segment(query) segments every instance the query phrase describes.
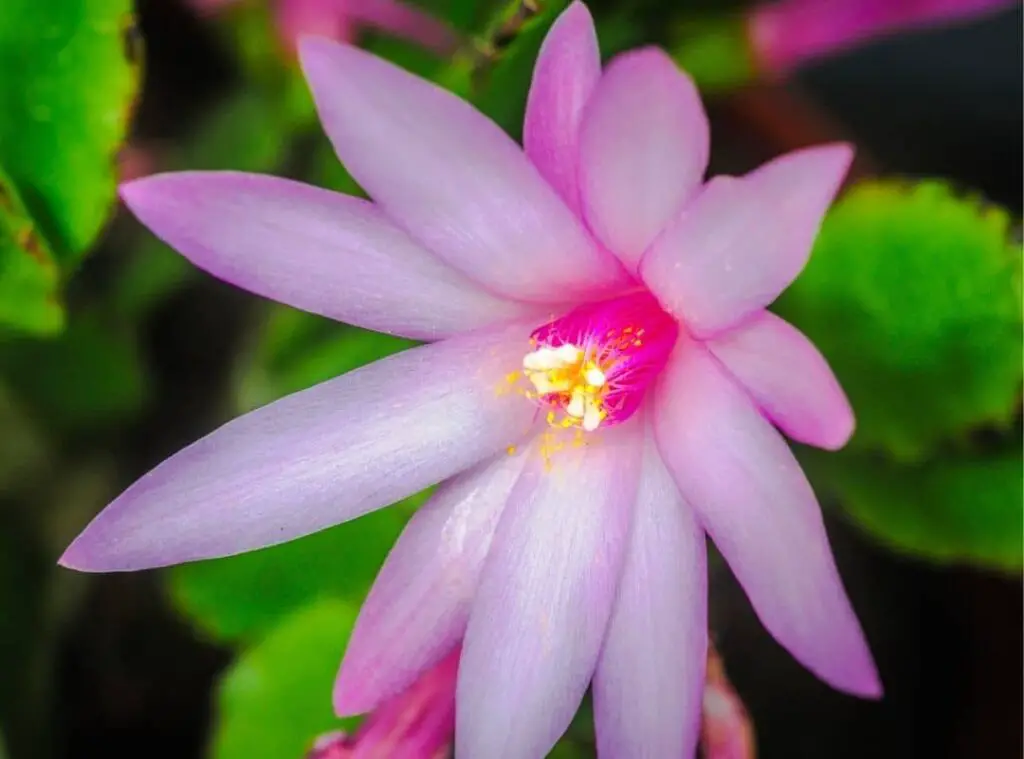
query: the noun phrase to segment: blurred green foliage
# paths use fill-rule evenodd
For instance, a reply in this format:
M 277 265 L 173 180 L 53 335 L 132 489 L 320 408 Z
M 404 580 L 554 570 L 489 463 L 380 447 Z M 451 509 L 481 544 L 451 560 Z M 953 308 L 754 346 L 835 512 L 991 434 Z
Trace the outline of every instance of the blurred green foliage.
M 971 198 L 959 197 L 941 182 L 867 182 L 851 190 L 827 216 L 808 268 L 779 301 L 778 311 L 800 325 L 830 361 L 847 391 L 859 419 L 851 449 L 881 450 L 899 460 L 918 461 L 949 438 L 962 438 L 981 426 L 1010 427 L 1018 414 L 1022 383 L 1021 248 L 1010 240 L 1009 214 Z
M 806 332 L 827 357 L 848 393 L 858 418 L 858 428 L 846 451 L 826 456 L 806 454 L 820 489 L 835 494 L 857 522 L 891 546 L 934 559 L 971 562 L 1014 569 L 1022 565 L 1022 466 L 1019 424 L 1024 367 L 1021 340 L 1021 247 L 1011 239 L 1010 217 L 1005 211 L 957 193 L 941 182 L 870 181 L 855 187 L 828 214 L 807 269 L 774 308 Z
M 213 759 L 252 759 L 256 757 L 302 757 L 318 735 L 353 724 L 333 717 L 331 702 L 332 686 L 355 619 L 357 606 L 334 599 L 316 602 L 286 617 L 257 644 L 243 651 L 222 680 L 217 697 L 217 722 L 211 752 Z
M 58 272 L 74 266 L 94 242 L 111 211 L 115 188 L 115 162 L 128 128 L 136 88 L 138 48 L 130 0 L 6 0 L 0 18 L 0 144 L 0 286 L 0 296 L 15 292 L 19 282 L 30 286 L 16 297 L 20 300 L 33 297 L 27 308 L 0 307 L 0 318 L 8 324 L 40 334 L 59 330 Z

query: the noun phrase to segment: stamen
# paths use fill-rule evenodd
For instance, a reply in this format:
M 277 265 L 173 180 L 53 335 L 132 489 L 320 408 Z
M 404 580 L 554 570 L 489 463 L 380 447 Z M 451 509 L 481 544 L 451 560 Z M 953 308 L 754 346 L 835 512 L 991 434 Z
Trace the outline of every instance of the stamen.
M 530 339 L 531 350 L 523 358 L 523 373 L 533 387 L 526 394 L 548 409 L 547 423 L 556 428 L 575 427 L 579 434 L 624 421 L 637 410 L 648 387 L 664 366 L 678 335 L 678 325 L 660 307 L 650 294 L 643 292 L 583 306 L 535 330 Z

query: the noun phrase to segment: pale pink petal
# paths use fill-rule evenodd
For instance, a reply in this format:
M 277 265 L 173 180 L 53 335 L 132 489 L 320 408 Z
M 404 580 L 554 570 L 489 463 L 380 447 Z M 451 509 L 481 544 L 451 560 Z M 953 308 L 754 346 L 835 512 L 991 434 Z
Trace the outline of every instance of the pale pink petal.
M 561 301 L 620 284 L 625 276 L 613 257 L 598 250 L 574 216 L 513 141 L 501 129 L 460 98 L 389 63 L 357 48 L 311 38 L 299 45 L 302 63 L 326 131 L 346 168 L 391 217 L 436 254 L 492 290 L 528 300 Z
M 707 576 L 705 534 L 688 505 L 683 501 L 649 433 L 637 500 L 632 521 L 631 536 L 616 602 L 594 680 L 593 691 L 598 754 L 603 759 L 656 759 L 693 757 L 697 749 L 707 648 Z
M 517 325 L 411 349 L 290 396 L 234 420 L 181 451 L 141 478 L 93 520 L 62 557 L 62 565 L 85 571 L 126 571 L 234 554 L 290 540 L 361 515 L 394 502 L 461 471 L 521 438 L 536 415 L 531 403 L 504 390 L 506 373 L 519 364 L 530 327 Z
M 694 335 L 710 336 L 739 322 L 748 315 L 772 302 L 804 268 L 823 217 L 839 188 L 854 154 L 847 144 L 834 144 L 788 153 L 742 178 L 720 177 L 712 180 L 644 256 L 640 269 L 642 277 L 667 310 L 684 320 Z
M 746 592 L 761 621 L 773 636 L 813 673 L 837 689 L 863 696 L 878 696 L 882 689 L 868 648 L 837 571 L 814 494 L 785 441 L 711 355 L 700 344 L 681 341 L 656 391 L 655 431 L 659 449 L 685 500 L 690 503 Z
M 792 438 L 804 443 L 836 451 L 846 444 L 854 429 L 854 416 L 846 396 L 824 358 L 806 336 L 782 319 L 768 312 L 761 312 L 738 327 L 722 334 L 707 343 L 708 347 L 750 394 L 770 420 Z
M 373 29 L 377 29 L 414 42 L 441 55 L 448 55 L 454 52 L 459 42 L 458 36 L 440 20 L 421 10 L 413 4 L 396 0 L 332 0 L 344 8 L 345 15 L 349 21 Z
M 526 457 L 504 452 L 443 484 L 426 505 L 414 515 L 388 557 L 363 606 L 349 642 L 334 691 L 334 708 L 341 716 L 368 712 L 410 684 L 420 672 L 430 666 L 462 639 L 480 571 L 499 517 Z
M 591 680 L 612 607 L 628 537 L 630 509 L 636 497 L 643 429 L 635 420 L 589 436 L 589 445 L 552 451 L 549 467 L 534 446 L 501 518 L 486 561 L 464 641 L 457 694 L 456 756 L 498 759 L 545 756 L 569 724 Z
M 555 22 L 543 43 L 535 66 L 526 109 L 523 137 L 526 154 L 544 177 L 577 215 L 581 215 L 578 178 L 580 126 L 584 107 L 600 77 L 601 71 L 598 42 L 592 18 L 586 5 L 576 0 Z
M 529 313 L 536 308 L 496 298 L 425 250 L 367 201 L 276 177 L 230 172 L 183 172 L 158 175 L 122 185 L 120 194 L 133 213 L 158 236 L 204 270 L 239 287 L 298 308 L 371 329 L 419 339 L 434 339 Z
M 632 270 L 653 240 L 679 213 L 686 200 L 697 191 L 707 165 L 709 149 L 709 126 L 694 82 L 663 52 L 653 47 L 621 54 L 608 65 L 584 112 L 580 151 L 580 185 L 586 217 L 595 235 Z

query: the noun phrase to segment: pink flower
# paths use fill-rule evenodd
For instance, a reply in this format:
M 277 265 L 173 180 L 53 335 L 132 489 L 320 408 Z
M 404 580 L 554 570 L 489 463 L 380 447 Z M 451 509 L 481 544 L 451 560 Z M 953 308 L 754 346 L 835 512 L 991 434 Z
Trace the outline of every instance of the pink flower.
M 764 310 L 803 268 L 820 222 L 852 159 L 848 145 L 829 145 L 788 154 L 741 178 L 719 177 L 702 186 L 709 148 L 708 124 L 694 85 L 665 54 L 652 47 L 622 54 L 601 71 L 593 23 L 585 6 L 575 2 L 557 21 L 539 55 L 527 109 L 524 152 L 498 127 L 454 95 L 359 49 L 319 39 L 303 41 L 299 53 L 325 128 L 343 162 L 374 202 L 267 176 L 197 172 L 158 175 L 123 185 L 122 197 L 144 224 L 202 268 L 254 293 L 363 327 L 431 342 L 305 390 L 232 421 L 159 465 L 108 506 L 69 548 L 60 562 L 83 571 L 127 571 L 238 553 L 296 538 L 369 512 L 441 481 L 436 495 L 414 516 L 389 556 L 362 610 L 337 681 L 333 702 L 340 715 L 372 712 L 463 641 L 458 675 L 456 753 L 467 758 L 542 757 L 564 731 L 593 679 L 598 746 L 603 757 L 673 757 L 693 754 L 699 730 L 707 642 L 705 530 L 716 542 L 768 630 L 810 670 L 837 689 L 877 697 L 881 688 L 866 644 L 837 572 L 814 494 L 781 434 L 831 450 L 843 446 L 854 426 L 848 402 L 822 357 L 799 331 Z
M 305 35 L 323 36 L 346 42 L 354 42 L 359 28 L 377 29 L 417 43 L 442 55 L 451 54 L 457 43 L 456 34 L 440 21 L 411 5 L 397 0 L 276 0 L 276 19 L 281 38 L 289 49 L 293 48 L 299 37 Z M 191 0 L 191 4 L 200 12 L 218 12 L 239 0 Z
M 749 15 L 748 26 L 755 59 L 764 70 L 771 74 L 782 75 L 810 60 L 836 53 L 883 36 L 904 30 L 965 20 L 1014 5 L 1019 0 L 840 0 L 779 0 L 756 7 Z
M 316 743 L 306 759 L 444 759 L 448 754 L 454 733 L 456 677 L 459 653 L 458 647 L 420 676 L 409 688 L 380 706 L 368 717 L 353 736 L 337 733 L 324 736 Z

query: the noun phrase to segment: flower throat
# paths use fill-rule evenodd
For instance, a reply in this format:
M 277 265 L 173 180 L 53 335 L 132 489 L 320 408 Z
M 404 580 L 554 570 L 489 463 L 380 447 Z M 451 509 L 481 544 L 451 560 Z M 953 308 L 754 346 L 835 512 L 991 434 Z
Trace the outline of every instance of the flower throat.
M 547 421 L 553 427 L 576 428 L 586 432 L 623 422 L 636 412 L 648 388 L 664 367 L 678 335 L 678 325 L 658 304 L 650 294 L 644 291 L 579 307 L 535 330 L 530 337 L 531 351 L 524 356 L 522 370 L 531 385 L 525 394 L 547 410 Z

